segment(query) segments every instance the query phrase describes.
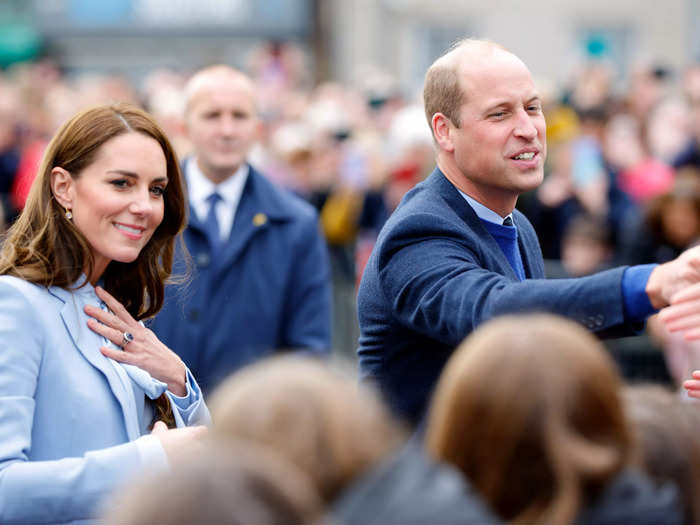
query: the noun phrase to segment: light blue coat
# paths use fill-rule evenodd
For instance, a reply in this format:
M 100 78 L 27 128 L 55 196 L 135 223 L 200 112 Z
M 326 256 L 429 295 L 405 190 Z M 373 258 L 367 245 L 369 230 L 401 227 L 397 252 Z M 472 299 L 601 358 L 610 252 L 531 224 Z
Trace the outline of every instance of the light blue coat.
M 157 386 L 157 382 L 138 369 L 130 370 L 103 356 L 99 349 L 106 341 L 87 327 L 83 306 L 87 304 L 100 305 L 91 285 L 72 292 L 58 287 L 42 287 L 14 277 L 0 275 L 0 523 L 7 525 L 21 523 L 75 523 L 93 519 L 107 495 L 142 468 L 162 466 L 165 462 L 164 451 L 155 438 L 143 437 L 153 416 L 152 405 L 146 402 L 147 382 L 135 383 L 139 372 Z M 180 398 L 168 393 L 178 426 L 209 423 L 209 414 L 198 386 L 188 372 L 187 397 Z

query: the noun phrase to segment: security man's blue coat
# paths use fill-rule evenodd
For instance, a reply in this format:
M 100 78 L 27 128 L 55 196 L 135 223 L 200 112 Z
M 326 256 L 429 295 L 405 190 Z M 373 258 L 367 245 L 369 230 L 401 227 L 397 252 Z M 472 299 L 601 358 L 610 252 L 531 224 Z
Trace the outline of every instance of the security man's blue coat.
M 191 208 L 188 225 L 184 232 L 184 240 L 192 259 L 191 276 L 184 284 L 167 286 L 164 307 L 151 324 L 158 337 L 184 360 L 204 391 L 208 392 L 228 374 L 253 361 L 278 350 L 304 349 L 320 352 L 329 351 L 331 338 L 331 294 L 327 248 L 319 229 L 317 215 L 312 206 L 285 190 L 274 185 L 251 166 L 229 237 L 213 257 L 201 222 Z M 178 250 L 176 273 L 184 274 L 182 251 Z

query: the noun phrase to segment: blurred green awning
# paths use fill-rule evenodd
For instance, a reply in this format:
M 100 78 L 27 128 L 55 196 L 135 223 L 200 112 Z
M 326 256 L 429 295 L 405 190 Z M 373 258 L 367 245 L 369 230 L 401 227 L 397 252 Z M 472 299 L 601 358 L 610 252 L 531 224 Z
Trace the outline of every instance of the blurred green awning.
M 35 58 L 40 52 L 42 41 L 40 34 L 32 25 L 26 22 L 14 20 L 15 21 L 3 20 L 0 16 L 0 67 L 6 67 L 14 63 L 29 60 Z

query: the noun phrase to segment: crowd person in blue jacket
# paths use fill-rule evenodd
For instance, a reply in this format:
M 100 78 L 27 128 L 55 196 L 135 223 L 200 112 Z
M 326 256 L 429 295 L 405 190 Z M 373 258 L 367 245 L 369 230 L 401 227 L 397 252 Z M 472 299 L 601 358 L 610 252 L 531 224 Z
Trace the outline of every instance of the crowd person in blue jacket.
M 700 278 L 700 248 L 693 248 L 667 264 L 616 268 L 578 279 L 544 280 L 543 260 L 535 231 L 524 215 L 514 208 L 519 195 L 541 185 L 546 152 L 545 121 L 540 97 L 527 67 L 519 58 L 495 43 L 466 39 L 436 61 L 427 72 L 424 89 L 425 110 L 437 150 L 437 169 L 425 180 L 408 193 L 382 229 L 366 267 L 358 294 L 360 332 L 359 360 L 362 377 L 376 382 L 396 412 L 415 424 L 420 420 L 436 380 L 454 348 L 480 323 L 500 314 L 537 310 L 555 312 L 576 320 L 601 336 L 625 335 L 640 329 L 647 316 L 669 304 L 674 293 Z
M 255 87 L 249 78 L 229 66 L 219 65 L 200 70 L 191 78 L 185 88 L 186 104 L 185 122 L 195 155 L 185 159 L 183 168 L 190 204 L 189 222 L 184 232 L 185 244 L 194 262 L 190 281 L 184 286 L 172 286 L 167 289 L 164 307 L 151 327 L 189 366 L 206 392 L 233 371 L 276 350 L 307 350 L 322 352 L 329 350 L 331 343 L 331 294 L 327 250 L 319 230 L 316 211 L 301 199 L 276 186 L 247 162 L 247 156 L 261 133 L 261 122 L 257 113 Z

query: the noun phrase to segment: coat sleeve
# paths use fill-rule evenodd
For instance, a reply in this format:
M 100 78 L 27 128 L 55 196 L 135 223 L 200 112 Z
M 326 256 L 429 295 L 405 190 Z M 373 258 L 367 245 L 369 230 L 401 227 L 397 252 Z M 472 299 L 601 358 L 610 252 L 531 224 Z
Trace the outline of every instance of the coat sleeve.
M 86 452 L 83 456 L 46 461 L 29 461 L 35 405 L 34 398 L 46 346 L 51 344 L 51 338 L 37 321 L 36 309 L 19 289 L 3 281 L 0 285 L 0 524 L 52 523 L 92 518 L 104 497 L 120 482 L 153 459 L 146 456 L 148 450 L 155 454 L 153 447 L 140 447 L 136 441 L 100 450 Z
M 186 391 L 183 396 L 178 396 L 167 390 L 167 384 L 152 377 L 148 372 L 133 365 L 121 364 L 135 385 L 135 393 L 138 397 L 142 391 L 147 397 L 154 399 L 160 396 L 161 392 L 165 393 L 169 401 L 177 428 L 193 425 L 208 425 L 212 422 L 208 409 L 203 399 L 203 395 L 199 386 L 190 370 L 186 366 L 186 378 L 185 387 Z M 152 423 L 153 411 L 144 412 L 142 423 L 142 434 Z M 111 348 L 121 351 L 119 347 L 109 340 L 108 344 Z M 145 326 L 144 322 L 139 322 L 140 326 Z M 142 389 L 137 391 L 136 387 Z
M 394 315 L 401 323 L 422 334 L 454 347 L 478 325 L 500 314 L 538 311 L 549 312 L 569 317 L 596 332 L 612 332 L 625 324 L 622 294 L 622 275 L 625 268 L 618 268 L 582 278 L 557 280 L 537 279 L 516 282 L 487 267 L 481 244 L 477 238 L 465 237 L 464 231 L 432 216 L 424 217 L 414 215 L 396 225 L 381 244 L 378 262 L 380 288 Z
M 294 260 L 286 295 L 283 344 L 289 349 L 303 349 L 321 352 L 329 352 L 331 345 L 331 315 L 332 315 L 330 274 L 327 247 L 320 231 L 316 214 L 309 212 L 308 216 L 303 218 L 298 225 L 298 233 L 294 247 Z
M 187 367 L 186 388 L 186 392 L 184 396 L 178 396 L 167 390 L 166 394 L 169 398 L 176 424 L 178 428 L 186 426 L 199 425 L 211 425 L 211 417 L 207 405 L 205 404 L 201 390 L 190 370 Z

